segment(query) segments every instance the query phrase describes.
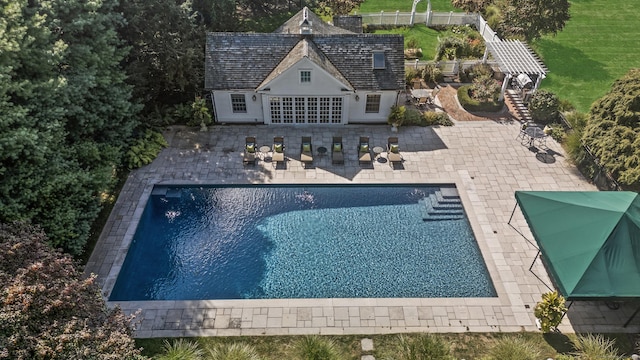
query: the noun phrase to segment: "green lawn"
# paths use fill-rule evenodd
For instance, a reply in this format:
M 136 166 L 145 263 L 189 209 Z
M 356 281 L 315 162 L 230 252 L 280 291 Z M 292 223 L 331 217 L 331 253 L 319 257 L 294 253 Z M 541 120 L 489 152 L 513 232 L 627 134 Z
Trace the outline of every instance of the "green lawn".
M 366 13 L 379 12 L 383 10 L 386 12 L 398 10 L 402 12 L 410 12 L 412 7 L 413 1 L 411 0 L 365 0 L 364 2 L 357 11 L 359 13 Z M 432 10 L 440 12 L 460 11 L 451 6 L 451 0 L 432 0 Z M 427 0 L 422 0 L 417 6 L 417 12 L 425 12 L 427 9 Z
M 433 60 L 435 57 L 436 49 L 438 45 L 438 37 L 441 33 L 422 24 L 420 25 L 415 25 L 412 27 L 402 27 L 386 30 L 376 30 L 375 34 L 400 34 L 404 35 L 405 46 L 408 40 L 413 38 L 417 40 L 419 45 L 418 47 L 422 49 L 422 60 Z
M 606 93 L 615 79 L 619 78 L 631 68 L 640 66 L 640 47 L 637 42 L 640 37 L 640 17 L 637 13 L 640 9 L 640 2 L 623 0 L 576 0 L 571 2 L 571 18 L 564 30 L 555 37 L 546 37 L 533 44 L 549 69 L 548 77 L 542 82 L 542 87 L 556 93 L 560 98 L 569 100 L 582 112 L 587 112 L 591 104 Z

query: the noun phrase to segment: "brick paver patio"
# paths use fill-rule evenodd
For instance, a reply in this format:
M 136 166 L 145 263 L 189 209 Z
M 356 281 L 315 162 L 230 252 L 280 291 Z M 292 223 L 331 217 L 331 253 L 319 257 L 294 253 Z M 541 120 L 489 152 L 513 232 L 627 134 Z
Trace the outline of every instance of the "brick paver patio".
M 520 124 L 506 121 L 456 122 L 454 127 L 402 127 L 397 134 L 391 133 L 389 126 L 360 126 L 356 125 L 315 127 L 275 126 L 214 126 L 203 132 L 178 127 L 167 129 L 166 136 L 170 144 L 153 163 L 130 174 L 86 269 L 98 274 L 104 296 L 108 297 L 117 277 L 147 199 L 154 184 L 328 183 L 456 183 L 462 200 L 498 294 L 497 298 L 324 299 L 169 301 L 117 302 L 128 314 L 142 308 L 136 337 L 181 336 L 321 334 L 372 334 L 406 332 L 495 332 L 536 331 L 533 308 L 547 288 L 538 278 L 550 283 L 544 268 L 538 260 L 530 273 L 529 268 L 537 250 L 517 232 L 533 239 L 518 208 L 512 223 L 516 229 L 507 224 L 515 205 L 514 190 L 595 190 L 566 159 L 560 146 L 549 140 L 548 145 L 554 152 L 553 156 L 543 158 L 516 140 Z M 618 310 L 610 310 L 603 302 L 574 303 L 560 328 L 565 332 L 640 332 L 640 318 L 626 328 L 621 327 L 636 307 L 626 303 Z M 372 146 L 384 146 L 388 136 L 398 136 L 405 161 L 402 169 L 392 169 L 388 163 L 375 161 L 371 167 L 358 166 L 355 143 L 360 135 L 370 136 Z M 275 169 L 270 162 L 259 161 L 255 167 L 241 164 L 244 136 L 255 135 L 260 145 L 270 145 L 274 136 L 283 135 L 288 146 L 286 169 Z M 305 170 L 299 160 L 300 138 L 312 135 L 314 148 L 329 147 L 333 135 L 342 135 L 346 152 L 345 165 L 332 165 L 330 156 L 316 157 L 315 167 Z

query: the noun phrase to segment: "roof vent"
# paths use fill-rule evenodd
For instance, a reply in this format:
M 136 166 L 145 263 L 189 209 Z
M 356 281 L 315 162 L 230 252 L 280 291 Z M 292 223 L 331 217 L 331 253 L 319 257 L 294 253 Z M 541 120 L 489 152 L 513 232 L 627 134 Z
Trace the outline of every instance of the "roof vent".
M 303 10 L 303 18 L 300 24 L 300 34 L 305 35 L 311 35 L 312 33 L 312 24 L 310 20 L 309 19 L 309 11 L 307 7 L 306 6 Z

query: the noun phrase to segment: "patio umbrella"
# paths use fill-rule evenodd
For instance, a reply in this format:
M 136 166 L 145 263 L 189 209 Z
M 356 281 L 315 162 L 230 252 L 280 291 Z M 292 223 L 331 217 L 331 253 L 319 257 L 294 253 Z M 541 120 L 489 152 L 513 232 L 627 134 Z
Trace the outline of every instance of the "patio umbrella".
M 640 297 L 640 196 L 634 192 L 566 192 L 516 191 L 515 196 L 541 252 L 542 258 L 561 294 L 569 300 L 609 300 L 636 299 Z

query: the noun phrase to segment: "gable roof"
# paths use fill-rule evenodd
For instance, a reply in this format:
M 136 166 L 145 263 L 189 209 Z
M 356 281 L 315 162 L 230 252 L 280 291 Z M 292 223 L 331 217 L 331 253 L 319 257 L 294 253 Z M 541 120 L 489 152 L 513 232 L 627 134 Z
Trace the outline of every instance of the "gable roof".
M 262 84 L 272 79 L 305 56 L 342 82 L 349 84 L 356 90 L 399 90 L 404 88 L 404 41 L 402 35 L 380 34 L 356 34 L 327 24 L 309 10 L 307 16 L 312 23 L 314 30 L 310 36 L 291 32 L 294 27 L 298 29 L 303 18 L 300 11 L 274 33 L 208 33 L 206 40 L 205 63 L 205 89 L 210 90 L 227 90 L 256 89 Z M 373 70 L 372 60 L 373 52 L 385 52 L 385 69 Z
M 304 12 L 306 11 L 307 18 L 311 26 L 312 33 L 316 35 L 323 35 L 346 34 L 352 33 L 351 31 L 326 23 L 314 13 L 305 7 L 293 16 L 277 29 L 273 33 L 290 34 L 300 34 L 300 25 L 304 19 L 305 14 Z
M 274 79 L 296 63 L 306 57 L 344 84 L 349 86 L 349 82 L 341 73 L 315 44 L 304 37 L 294 47 L 288 54 L 263 81 L 258 87 L 262 87 Z

